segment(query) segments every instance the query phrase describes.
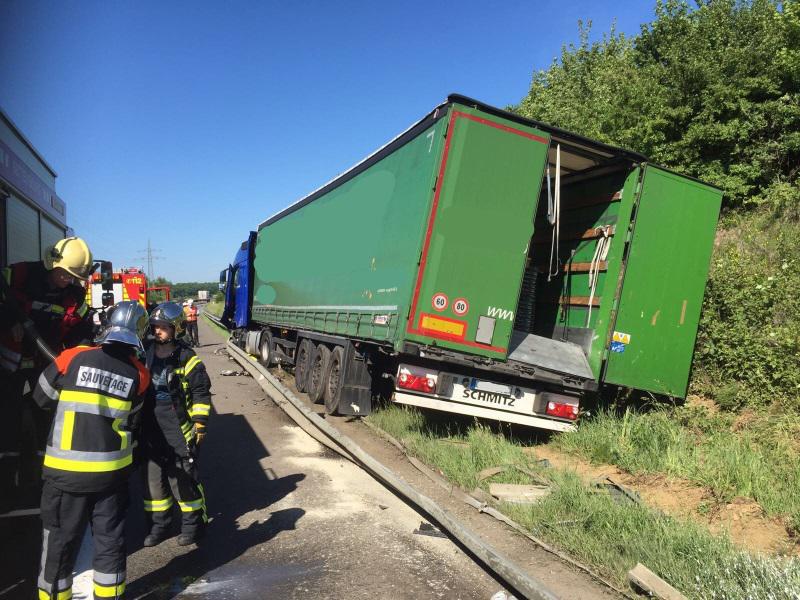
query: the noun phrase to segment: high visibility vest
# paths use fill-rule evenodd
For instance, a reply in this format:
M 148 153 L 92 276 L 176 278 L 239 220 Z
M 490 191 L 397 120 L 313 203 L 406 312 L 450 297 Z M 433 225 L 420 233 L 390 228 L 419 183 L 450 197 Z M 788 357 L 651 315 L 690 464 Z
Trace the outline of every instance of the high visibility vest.
M 116 344 L 94 348 L 84 346 L 65 351 L 40 375 L 34 394 L 35 400 L 43 407 L 55 404 L 56 411 L 46 447 L 43 476 L 60 489 L 73 492 L 92 492 L 108 490 L 125 481 L 132 462 L 133 441 L 132 435 L 138 424 L 139 413 L 150 381 L 149 373 L 128 347 Z
M 192 322 L 196 321 L 198 317 L 198 310 L 196 306 L 186 306 L 183 310 L 187 321 Z

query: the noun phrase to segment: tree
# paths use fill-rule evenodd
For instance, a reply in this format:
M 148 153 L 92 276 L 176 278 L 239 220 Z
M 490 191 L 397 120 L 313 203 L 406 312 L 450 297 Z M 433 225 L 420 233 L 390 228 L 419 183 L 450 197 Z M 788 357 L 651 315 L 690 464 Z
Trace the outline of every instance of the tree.
M 534 75 L 529 95 L 515 108 L 519 113 L 607 142 L 636 150 L 665 165 L 723 188 L 727 208 L 780 200 L 786 206 L 800 201 L 796 186 L 800 165 L 800 13 L 797 0 L 781 3 L 771 0 L 704 0 L 694 10 L 683 0 L 658 1 L 654 22 L 643 25 L 640 34 L 630 40 L 612 30 L 600 41 L 589 43 L 590 25 L 579 24 L 579 44 L 566 46 L 551 67 Z

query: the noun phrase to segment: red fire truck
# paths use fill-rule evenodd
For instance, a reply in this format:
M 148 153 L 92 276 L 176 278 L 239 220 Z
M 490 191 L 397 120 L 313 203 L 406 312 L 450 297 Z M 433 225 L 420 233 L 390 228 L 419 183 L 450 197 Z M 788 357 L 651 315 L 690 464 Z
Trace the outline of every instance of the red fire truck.
M 102 277 L 100 273 L 95 273 L 87 284 L 87 293 L 86 300 L 88 305 L 94 308 L 101 308 L 122 301 L 132 300 L 140 302 L 146 308 L 150 302 L 158 300 L 170 300 L 170 288 L 166 286 L 147 287 L 147 279 L 145 273 L 140 268 L 125 268 L 112 273 L 113 291 L 113 299 L 108 296 L 104 297 L 104 291 L 102 287 Z

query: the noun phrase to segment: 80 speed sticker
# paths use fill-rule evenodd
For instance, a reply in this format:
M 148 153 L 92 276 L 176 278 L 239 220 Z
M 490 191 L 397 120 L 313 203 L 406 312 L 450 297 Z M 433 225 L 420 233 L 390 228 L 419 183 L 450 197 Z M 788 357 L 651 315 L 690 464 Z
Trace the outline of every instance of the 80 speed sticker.
M 463 316 L 468 312 L 469 308 L 469 304 L 467 300 L 463 298 L 457 298 L 453 303 L 453 311 L 456 315 Z

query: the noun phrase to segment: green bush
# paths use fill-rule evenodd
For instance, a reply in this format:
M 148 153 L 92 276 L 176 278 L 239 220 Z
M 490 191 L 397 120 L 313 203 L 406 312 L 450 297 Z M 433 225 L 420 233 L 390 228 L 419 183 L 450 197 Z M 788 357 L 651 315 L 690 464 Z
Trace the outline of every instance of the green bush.
M 657 162 L 721 187 L 725 192 L 725 207 L 742 207 L 778 181 L 791 187 L 797 182 L 800 159 L 800 65 L 800 9 L 796 0 L 730 0 L 700 1 L 695 9 L 683 0 L 658 0 L 655 20 L 643 25 L 639 35 L 629 39 L 612 30 L 597 42 L 589 42 L 589 27 L 580 26 L 580 42 L 564 46 L 560 57 L 549 69 L 534 73 L 529 94 L 513 109 L 524 115 L 604 141 L 637 150 Z
M 692 5 L 682 0 L 657 0 L 654 21 L 644 24 L 639 35 L 629 38 L 612 30 L 592 43 L 589 26 L 579 25 L 579 43 L 564 46 L 560 57 L 547 69 L 534 73 L 528 95 L 512 111 L 645 154 L 655 162 L 723 188 L 724 223 L 714 257 L 696 353 L 694 389 L 708 394 L 727 409 L 774 404 L 798 408 L 800 389 L 798 351 L 800 284 L 800 185 L 800 2 L 796 0 L 704 0 Z
M 722 232 L 712 263 L 710 277 L 707 287 L 695 356 L 695 371 L 694 390 L 712 396 L 722 408 L 736 409 L 746 405 L 757 406 L 777 405 L 795 409 L 800 408 L 800 245 L 800 223 L 786 220 L 775 220 L 768 214 L 761 212 L 738 219 Z

